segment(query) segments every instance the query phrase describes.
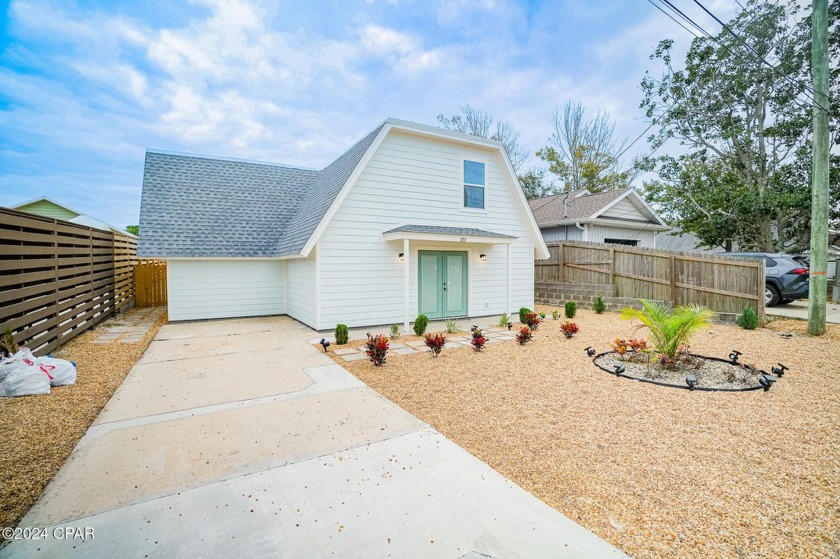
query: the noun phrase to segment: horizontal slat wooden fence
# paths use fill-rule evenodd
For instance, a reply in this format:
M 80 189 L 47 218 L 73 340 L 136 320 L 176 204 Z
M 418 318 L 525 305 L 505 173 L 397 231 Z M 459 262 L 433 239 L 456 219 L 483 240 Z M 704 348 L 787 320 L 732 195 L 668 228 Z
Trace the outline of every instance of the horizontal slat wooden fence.
M 692 254 L 598 243 L 576 242 L 549 243 L 550 259 L 535 261 L 535 281 L 593 285 L 614 285 L 616 297 L 637 298 L 671 301 L 676 305 L 697 304 L 706 306 L 718 312 L 739 313 L 747 306 L 753 307 L 763 321 L 764 317 L 764 260 L 742 259 L 732 257 Z
M 155 260 L 144 260 L 135 265 L 134 269 L 136 286 L 136 303 L 137 307 L 142 307 L 165 306 L 167 302 L 166 262 Z
M 25 345 L 40 355 L 47 353 L 119 310 L 127 310 L 134 302 L 133 264 L 136 259 L 136 239 L 111 232 L 74 224 L 65 221 L 35 216 L 0 207 L 0 329 L 11 328 L 19 345 Z

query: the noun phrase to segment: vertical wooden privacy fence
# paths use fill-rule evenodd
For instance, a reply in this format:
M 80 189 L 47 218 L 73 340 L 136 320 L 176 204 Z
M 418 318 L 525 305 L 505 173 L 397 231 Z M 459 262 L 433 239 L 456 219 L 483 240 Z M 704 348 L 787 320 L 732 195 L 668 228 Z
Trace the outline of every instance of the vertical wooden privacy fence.
M 141 307 L 163 306 L 167 304 L 166 275 L 166 265 L 164 261 L 148 260 L 139 262 L 134 268 L 136 288 L 136 306 Z
M 700 255 L 606 244 L 578 242 L 562 242 L 549 245 L 550 259 L 535 261 L 535 281 L 592 285 L 615 285 L 615 296 L 673 301 L 675 305 L 697 304 L 706 306 L 718 312 L 739 313 L 747 306 L 753 307 L 763 321 L 764 317 L 764 262 L 759 259 L 738 259 L 724 256 Z
M 131 237 L 58 220 L 34 216 L 0 207 L 0 328 L 11 328 L 18 343 L 27 346 L 37 354 L 45 354 L 119 310 L 129 308 L 133 303 L 133 278 L 127 272 L 136 254 L 136 240 Z

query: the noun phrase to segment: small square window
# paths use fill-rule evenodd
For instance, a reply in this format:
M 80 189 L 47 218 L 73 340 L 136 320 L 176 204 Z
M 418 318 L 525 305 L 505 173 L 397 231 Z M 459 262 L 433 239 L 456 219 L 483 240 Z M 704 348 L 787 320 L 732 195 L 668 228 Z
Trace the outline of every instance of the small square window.
M 463 174 L 464 180 L 464 208 L 471 208 L 484 209 L 485 205 L 484 193 L 485 181 L 485 164 L 480 162 L 464 160 Z

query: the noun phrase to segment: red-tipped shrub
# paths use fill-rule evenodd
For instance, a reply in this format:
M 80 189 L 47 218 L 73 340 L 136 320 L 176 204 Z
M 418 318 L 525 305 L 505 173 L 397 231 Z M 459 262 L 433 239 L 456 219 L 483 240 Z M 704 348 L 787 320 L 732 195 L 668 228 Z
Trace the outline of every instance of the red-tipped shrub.
M 425 344 L 430 350 L 433 356 L 437 357 L 442 350 L 446 342 L 446 338 L 444 334 L 440 333 L 433 334 L 426 334 L 425 339 Z
M 367 351 L 366 352 L 374 366 L 379 366 L 385 362 L 387 352 L 389 348 L 389 344 L 387 339 L 384 335 L 380 334 L 375 336 L 368 335 L 368 338 L 366 344 Z
M 528 326 L 523 326 L 519 332 L 516 336 L 516 340 L 520 345 L 524 345 L 526 343 L 531 340 L 533 334 L 531 330 Z
M 528 327 L 532 330 L 536 330 L 541 322 L 541 320 L 537 313 L 526 313 L 525 317 L 525 321 Z
M 579 328 L 576 324 L 572 322 L 566 321 L 561 325 L 561 329 L 563 333 L 567 338 L 571 338 L 575 334 L 579 332 Z
M 486 340 L 481 330 L 477 329 L 473 331 L 471 343 L 475 351 L 481 351 L 486 343 Z

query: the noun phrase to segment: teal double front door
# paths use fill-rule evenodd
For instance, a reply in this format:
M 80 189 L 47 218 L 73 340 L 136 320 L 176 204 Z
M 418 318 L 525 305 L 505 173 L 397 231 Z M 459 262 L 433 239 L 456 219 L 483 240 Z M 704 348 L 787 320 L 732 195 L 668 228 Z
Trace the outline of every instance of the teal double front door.
M 418 254 L 418 302 L 419 314 L 425 314 L 429 319 L 462 316 L 467 316 L 467 296 L 468 292 L 467 263 L 467 252 L 457 251 L 426 251 L 420 250 Z

